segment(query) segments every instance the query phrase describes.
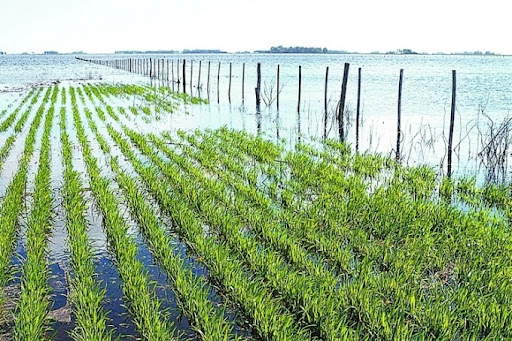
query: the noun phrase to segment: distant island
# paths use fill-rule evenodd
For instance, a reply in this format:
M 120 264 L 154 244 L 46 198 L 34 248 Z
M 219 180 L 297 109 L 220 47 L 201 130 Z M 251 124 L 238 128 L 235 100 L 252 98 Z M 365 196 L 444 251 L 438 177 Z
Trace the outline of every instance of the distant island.
M 188 50 L 190 49 L 186 49 L 181 52 L 184 54 L 224 54 L 228 52 L 224 51 L 216 49 L 196 49 Z
M 293 47 L 273 46 L 268 50 L 257 50 L 253 52 L 258 53 L 293 53 L 298 54 L 296 53 L 317 54 L 345 54 L 350 53 L 346 51 L 332 50 L 328 50 L 327 48 L 313 47 L 303 47 L 299 46 Z
M 0 55 L 5 55 L 6 53 L 7 52 L 0 51 Z
M 118 54 L 172 54 L 177 53 L 176 51 L 172 50 L 149 50 L 145 51 L 133 50 L 125 50 L 123 51 L 116 51 L 113 53 Z

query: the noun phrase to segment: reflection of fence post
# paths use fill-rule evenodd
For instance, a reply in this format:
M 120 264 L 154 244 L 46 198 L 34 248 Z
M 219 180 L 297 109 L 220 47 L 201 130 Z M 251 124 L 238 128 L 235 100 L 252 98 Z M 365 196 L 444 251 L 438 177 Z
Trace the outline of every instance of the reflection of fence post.
M 400 153 L 401 131 L 401 105 L 402 95 L 403 73 L 403 69 L 400 69 L 399 83 L 398 100 L 397 122 L 397 134 L 396 155 L 396 161 L 399 162 L 401 157 Z
M 299 64 L 299 76 L 298 93 L 298 97 L 297 112 L 300 112 L 301 94 L 301 76 L 302 78 L 301 71 L 301 67 Z
M 256 99 L 256 109 L 258 113 L 260 110 L 260 100 L 261 82 L 261 63 L 258 63 L 257 66 L 257 84 L 255 89 Z
M 360 115 L 360 109 L 361 89 L 361 68 L 359 68 L 358 71 L 358 81 L 357 100 L 356 119 L 356 151 L 360 150 L 359 149 L 359 135 Z
M 450 125 L 449 130 L 448 153 L 448 163 L 447 176 L 450 178 L 452 174 L 452 161 L 453 143 L 453 139 L 454 121 L 455 117 L 456 97 L 456 70 L 452 70 L 452 99 L 451 108 Z
M 324 132 L 323 136 L 325 140 L 327 137 L 327 130 L 328 110 L 328 97 L 327 99 L 328 93 L 328 81 L 329 67 L 326 67 L 325 83 L 324 94 Z
M 346 96 L 349 68 L 350 63 L 345 63 L 344 68 L 344 73 L 343 77 L 341 95 L 338 110 L 339 137 L 341 142 L 345 142 L 344 123 L 344 111 Z

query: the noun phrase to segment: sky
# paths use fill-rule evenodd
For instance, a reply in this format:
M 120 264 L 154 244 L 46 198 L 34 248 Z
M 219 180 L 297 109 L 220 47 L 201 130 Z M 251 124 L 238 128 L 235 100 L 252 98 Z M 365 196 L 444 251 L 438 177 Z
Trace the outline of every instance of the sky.
M 512 54 L 512 44 L 508 38 L 512 30 L 512 1 L 504 0 L 279 0 L 137 0 L 0 0 L 0 50 L 9 53 L 39 53 L 50 50 L 66 53 L 76 51 L 91 53 L 109 53 L 121 50 L 154 50 L 217 49 L 230 52 L 265 50 L 273 46 L 305 46 L 367 53 L 376 51 L 385 52 L 400 49 L 411 49 L 418 52 L 435 53 L 439 52 L 490 51 L 502 54 Z

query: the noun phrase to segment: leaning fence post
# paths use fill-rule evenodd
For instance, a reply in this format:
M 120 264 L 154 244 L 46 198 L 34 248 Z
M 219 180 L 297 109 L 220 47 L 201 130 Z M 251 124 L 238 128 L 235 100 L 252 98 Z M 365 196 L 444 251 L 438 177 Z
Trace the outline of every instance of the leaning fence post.
M 350 63 L 345 63 L 344 68 L 344 73 L 343 77 L 341 94 L 338 111 L 339 137 L 341 142 L 345 142 L 344 123 L 344 111 L 346 96 L 349 68 Z
M 448 163 L 447 176 L 451 179 L 452 171 L 452 163 L 453 143 L 453 139 L 454 121 L 455 117 L 456 99 L 456 70 L 452 70 L 452 99 L 451 106 L 450 125 L 449 130 L 448 153 Z
M 397 131 L 396 152 L 396 161 L 399 162 L 401 157 L 400 152 L 400 144 L 402 136 L 401 135 L 401 107 L 402 95 L 403 73 L 403 69 L 400 69 L 399 84 L 398 97 L 398 101 L 397 122 Z

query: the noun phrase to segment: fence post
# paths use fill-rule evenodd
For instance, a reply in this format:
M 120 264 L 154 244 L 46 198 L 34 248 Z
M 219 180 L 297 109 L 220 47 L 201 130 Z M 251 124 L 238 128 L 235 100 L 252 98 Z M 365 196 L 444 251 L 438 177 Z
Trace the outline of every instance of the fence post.
M 218 65 L 217 82 L 217 103 L 221 102 L 220 101 L 220 75 L 221 63 L 220 61 Z
M 301 94 L 301 81 L 302 77 L 301 72 L 301 67 L 299 64 L 299 75 L 298 92 L 298 97 L 297 112 L 300 112 Z
M 197 86 L 199 97 L 200 95 L 201 85 L 200 80 L 201 82 L 201 74 L 202 62 L 200 59 L 199 63 L 198 80 Z
M 187 60 L 183 59 L 182 72 L 182 79 L 183 83 L 182 90 L 183 88 L 183 93 L 186 94 L 186 61 Z
M 259 112 L 260 110 L 260 100 L 261 82 L 261 63 L 257 63 L 257 84 L 255 89 L 256 99 L 256 111 Z
M 358 71 L 358 81 L 357 100 L 356 119 L 356 151 L 360 150 L 359 149 L 359 137 L 360 117 L 360 109 L 361 89 L 361 68 L 359 68 Z
M 209 60 L 208 64 L 207 79 L 207 97 L 209 101 L 210 99 L 210 69 L 211 63 Z
M 244 102 L 245 98 L 245 63 L 243 63 L 242 74 L 242 102 Z
M 448 153 L 448 165 L 447 176 L 451 179 L 452 171 L 452 164 L 453 142 L 454 120 L 455 119 L 456 97 L 456 70 L 452 70 L 452 99 L 451 106 L 450 125 L 449 130 Z
M 231 90 L 232 74 L 232 64 L 230 61 L 229 68 L 229 80 L 228 95 L 229 103 L 231 103 Z
M 191 60 L 190 63 L 190 95 L 193 96 L 193 60 Z
M 396 161 L 399 162 L 401 157 L 400 152 L 401 132 L 401 107 L 402 95 L 403 73 L 403 69 L 400 69 L 399 84 L 398 97 L 398 101 L 397 122 L 397 132 L 396 157 Z
M 279 102 L 280 85 L 280 66 L 278 63 L 277 68 L 277 82 L 276 80 L 277 86 L 276 103 L 277 110 L 279 110 L 279 104 L 280 100 Z
M 344 73 L 343 77 L 341 94 L 338 111 L 339 136 L 341 142 L 345 142 L 344 121 L 344 111 L 346 96 L 349 68 L 350 63 L 345 63 L 344 68 Z
M 327 137 L 327 130 L 328 110 L 328 81 L 329 67 L 326 67 L 325 83 L 324 94 L 324 131 L 323 138 L 326 139 Z

